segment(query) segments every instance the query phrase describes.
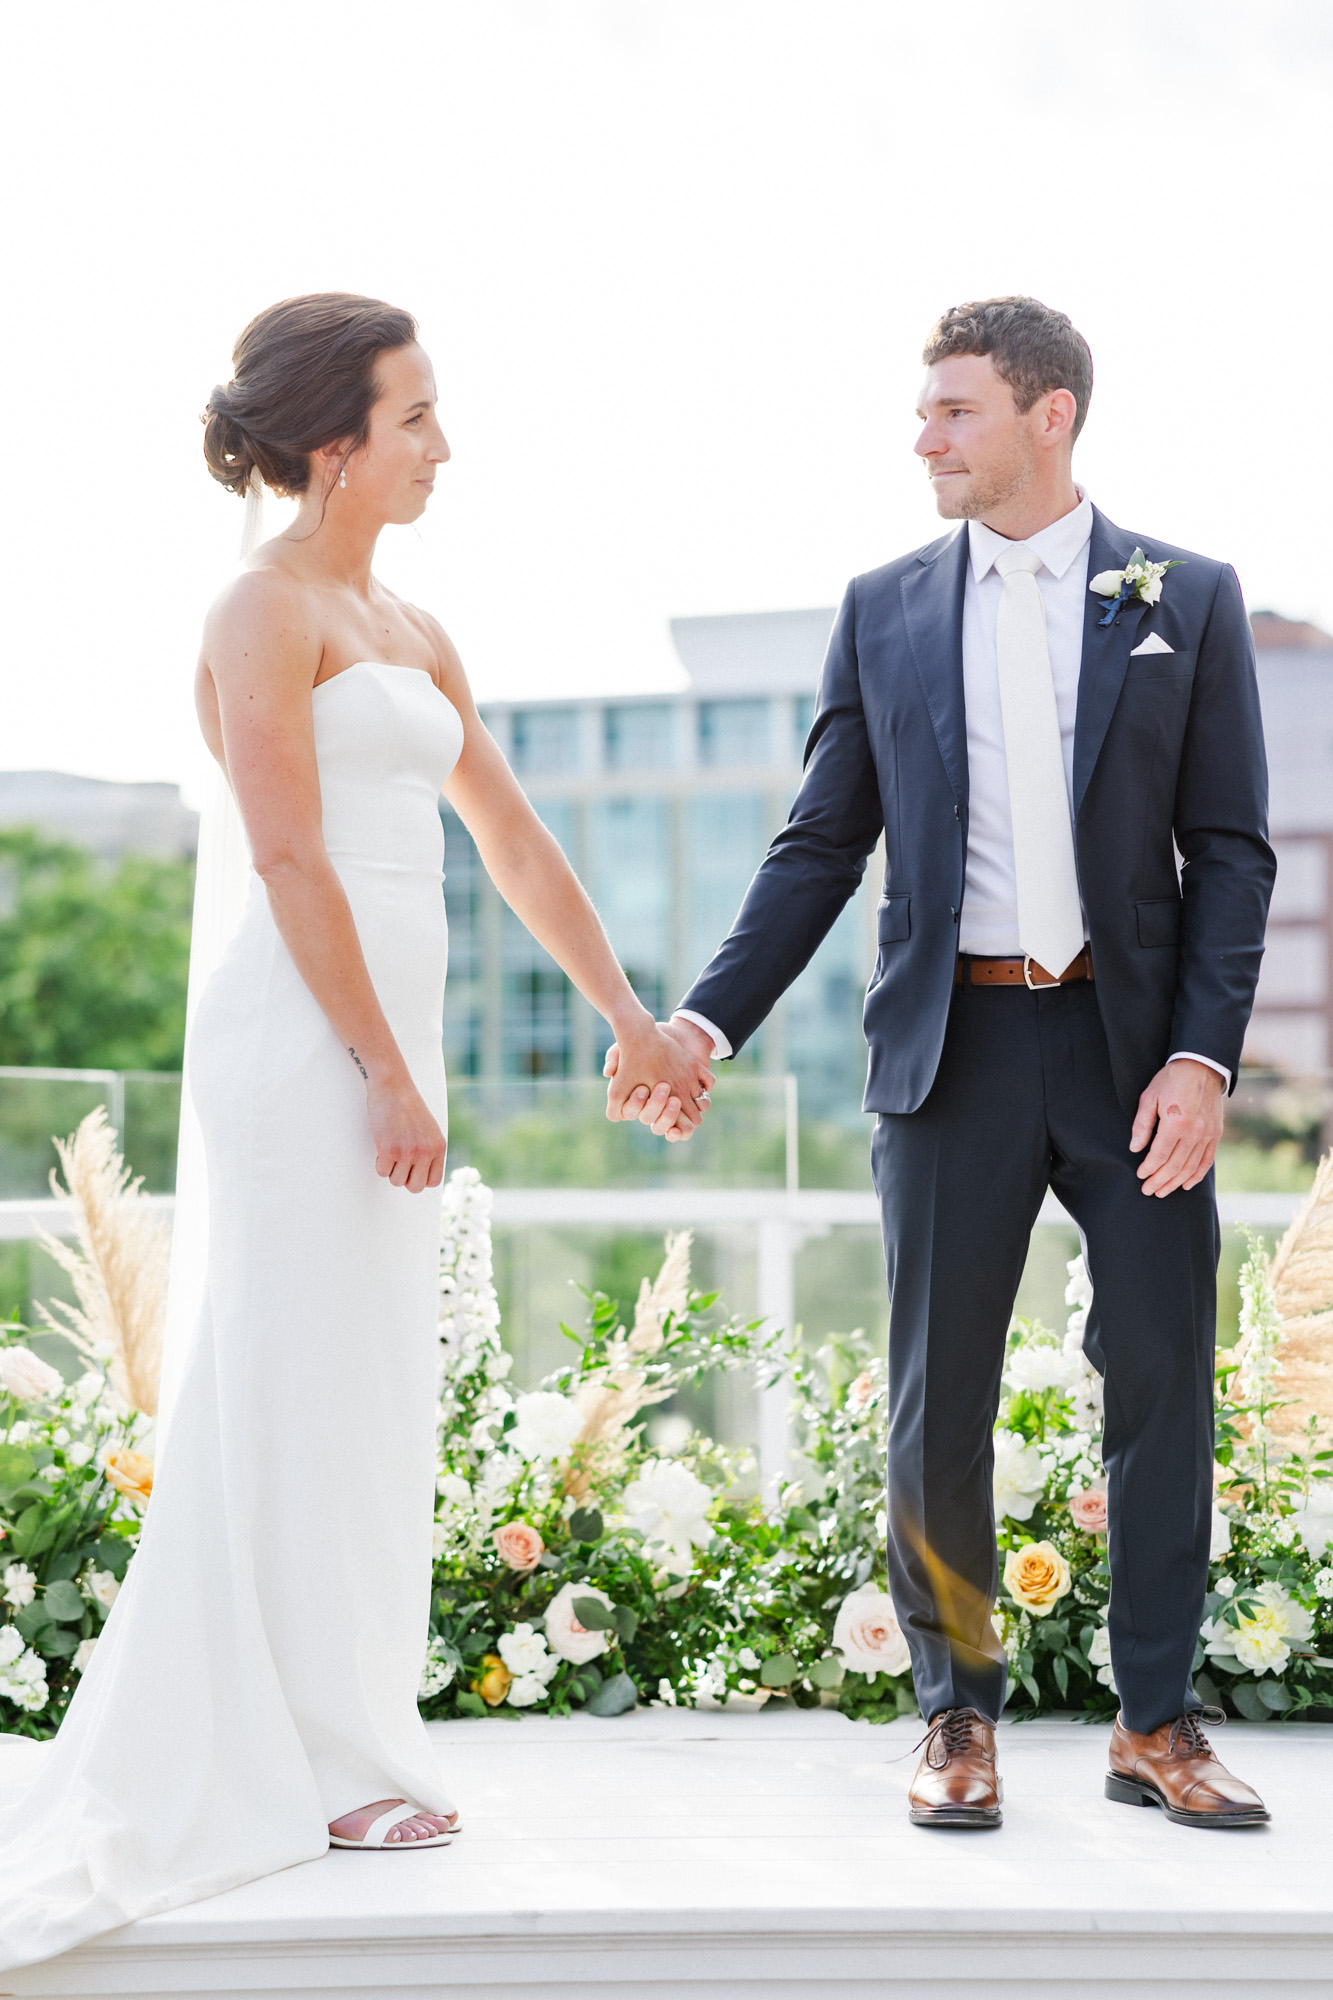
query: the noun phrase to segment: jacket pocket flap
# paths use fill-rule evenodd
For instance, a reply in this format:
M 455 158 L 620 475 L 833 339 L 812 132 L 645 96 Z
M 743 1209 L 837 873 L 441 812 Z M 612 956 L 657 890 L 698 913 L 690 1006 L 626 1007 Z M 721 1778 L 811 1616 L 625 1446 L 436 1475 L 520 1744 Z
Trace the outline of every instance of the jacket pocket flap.
M 877 915 L 877 941 L 881 945 L 891 942 L 907 940 L 910 936 L 910 895 L 890 895 L 879 900 Z
M 1141 947 L 1177 946 L 1180 938 L 1182 915 L 1182 900 L 1177 896 L 1171 898 L 1138 901 L 1136 905 L 1138 940 Z

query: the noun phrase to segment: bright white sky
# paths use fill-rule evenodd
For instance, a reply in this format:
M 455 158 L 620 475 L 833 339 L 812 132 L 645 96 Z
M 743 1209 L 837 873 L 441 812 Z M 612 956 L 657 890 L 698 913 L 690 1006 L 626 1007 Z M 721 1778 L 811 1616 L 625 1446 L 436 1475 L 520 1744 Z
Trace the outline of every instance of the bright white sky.
M 1333 625 L 1329 521 L 1333 17 L 1325 0 L 626 0 L 120 0 L 68 0 L 3 13 L 5 227 L 0 544 L 9 560 L 0 656 L 0 765 L 200 783 L 190 684 L 202 610 L 234 560 L 242 508 L 204 473 L 198 415 L 244 321 L 281 295 L 337 286 L 386 296 L 420 318 L 455 456 L 423 525 L 385 538 L 381 571 L 453 630 L 481 695 L 557 694 L 678 684 L 664 625 L 669 615 L 834 603 L 847 577 L 939 532 L 912 443 L 921 340 L 941 307 L 970 296 L 1029 291 L 1068 311 L 1093 346 L 1099 385 L 1076 465 L 1095 498 L 1119 522 L 1235 561 L 1251 603 Z

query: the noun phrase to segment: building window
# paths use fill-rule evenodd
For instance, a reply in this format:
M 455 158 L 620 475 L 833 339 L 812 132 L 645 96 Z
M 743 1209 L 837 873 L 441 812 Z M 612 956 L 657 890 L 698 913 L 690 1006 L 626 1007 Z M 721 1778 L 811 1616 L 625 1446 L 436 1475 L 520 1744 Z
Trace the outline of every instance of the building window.
M 477 1075 L 481 1070 L 482 966 L 481 902 L 484 869 L 467 829 L 448 806 L 440 807 L 445 833 L 445 904 L 449 930 L 449 961 L 444 1004 L 444 1048 L 446 1068 L 459 1075 Z
M 771 739 L 770 704 L 767 699 L 732 699 L 701 702 L 699 708 L 699 756 L 702 764 L 716 766 L 767 764 L 771 759 Z
M 513 769 L 522 774 L 574 772 L 579 761 L 579 711 L 574 706 L 514 710 L 511 716 Z
M 746 891 L 767 847 L 765 797 L 759 792 L 696 793 L 685 803 L 686 925 L 687 978 L 692 979 L 701 971 L 730 931 Z
M 650 796 L 593 799 L 590 810 L 588 886 L 613 948 L 640 1000 L 659 1016 L 667 1005 L 672 929 L 670 814 L 666 800 Z
M 567 1075 L 571 1068 L 571 1019 L 572 987 L 565 975 L 513 912 L 506 907 L 501 911 L 501 953 L 502 1063 L 506 1075 L 536 1078 Z M 531 801 L 539 817 L 571 860 L 575 844 L 574 804 L 569 800 L 537 798 Z
M 607 707 L 604 712 L 604 739 L 606 763 L 611 769 L 639 769 L 674 764 L 673 705 L 666 703 L 641 703 Z
M 813 724 L 815 709 L 815 696 L 797 696 L 794 702 L 794 753 L 796 761 L 803 762 L 808 737 Z

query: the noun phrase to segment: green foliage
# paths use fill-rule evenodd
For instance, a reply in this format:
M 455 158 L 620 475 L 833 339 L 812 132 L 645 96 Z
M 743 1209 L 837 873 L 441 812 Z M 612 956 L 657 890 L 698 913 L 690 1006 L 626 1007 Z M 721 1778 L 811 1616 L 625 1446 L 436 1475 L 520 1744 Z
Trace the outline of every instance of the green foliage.
M 27 829 L 0 830 L 0 881 L 5 888 L 0 919 L 0 1065 L 165 1070 L 179 1069 L 182 1056 L 193 873 L 192 863 L 128 855 L 111 871 L 102 870 L 90 854 Z

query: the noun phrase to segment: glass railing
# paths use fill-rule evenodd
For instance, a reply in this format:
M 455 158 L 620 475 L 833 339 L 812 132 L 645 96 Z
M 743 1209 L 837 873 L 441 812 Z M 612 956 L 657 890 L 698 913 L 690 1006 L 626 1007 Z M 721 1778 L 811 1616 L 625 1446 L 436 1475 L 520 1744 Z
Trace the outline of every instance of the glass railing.
M 611 1125 L 604 1117 L 605 1085 L 599 1078 L 498 1081 L 454 1077 L 450 1083 L 450 1166 L 474 1165 L 493 1187 L 645 1188 L 649 1187 L 868 1188 L 870 1121 L 850 1109 L 846 1123 L 801 1118 L 794 1079 L 722 1072 L 708 1117 L 689 1144 L 666 1146 L 640 1124 Z M 173 1190 L 181 1078 L 170 1073 L 0 1068 L 0 1199 L 41 1197 L 56 1159 L 51 1136 L 70 1134 L 89 1110 L 102 1103 L 119 1134 L 127 1163 L 153 1194 Z M 1310 1185 L 1318 1158 L 1333 1142 L 1333 1071 L 1298 1077 L 1246 1070 L 1226 1107 L 1226 1134 L 1218 1159 L 1218 1187 L 1223 1192 L 1299 1193 Z
M 102 1104 L 121 1138 L 121 1148 L 134 1173 L 142 1175 L 147 1192 L 168 1194 L 174 1190 L 181 1082 L 178 1073 L 0 1067 L 0 1199 L 21 1199 L 48 1195 L 50 1171 L 58 1166 L 52 1136 L 67 1137 L 90 1111 Z

